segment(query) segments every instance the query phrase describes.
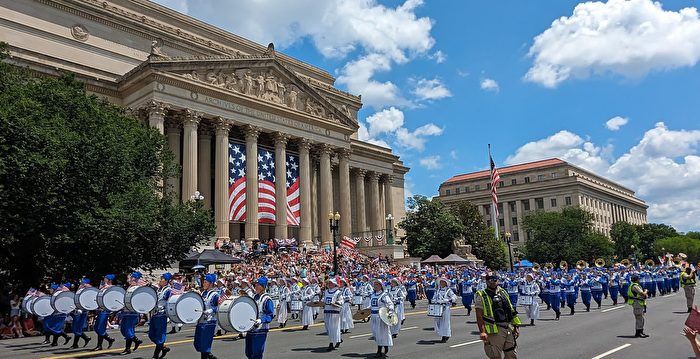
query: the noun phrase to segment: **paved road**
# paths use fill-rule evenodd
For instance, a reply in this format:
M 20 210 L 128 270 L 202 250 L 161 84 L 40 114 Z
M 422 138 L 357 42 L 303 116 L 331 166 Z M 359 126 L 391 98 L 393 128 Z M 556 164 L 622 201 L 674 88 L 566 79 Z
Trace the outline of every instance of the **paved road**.
M 612 306 L 610 300 L 606 300 L 602 308 L 587 312 L 578 312 L 572 317 L 564 313 L 560 321 L 553 321 L 553 311 L 543 311 L 541 320 L 533 327 L 524 327 L 518 343 L 519 358 L 685 358 L 692 357 L 692 352 L 686 339 L 679 334 L 686 316 L 684 309 L 685 300 L 681 292 L 670 296 L 650 299 L 647 317 L 647 331 L 652 337 L 647 339 L 638 339 L 631 337 L 634 332 L 634 320 L 629 305 Z M 388 356 L 395 358 L 484 358 L 483 346 L 479 341 L 473 313 L 467 318 L 465 309 L 454 310 L 452 320 L 453 336 L 446 344 L 438 343 L 439 337 L 432 331 L 432 319 L 426 316 L 424 304 L 409 312 L 404 327 Z M 322 323 L 317 324 L 306 331 L 300 331 L 299 323 L 290 321 L 286 329 L 273 329 L 267 341 L 266 358 L 304 359 L 323 358 L 372 358 L 376 348 L 370 334 L 371 330 L 368 324 L 357 323 L 353 332 L 345 335 L 340 349 L 331 353 L 326 353 L 327 342 Z M 65 349 L 61 347 L 53 348 L 40 344 L 43 338 L 35 338 L 0 341 L 0 359 L 9 358 L 106 358 L 117 356 L 123 348 L 123 340 L 118 340 L 112 349 L 96 353 Z M 174 359 L 199 358 L 192 345 L 193 327 L 186 327 L 179 333 L 168 337 L 168 345 L 173 349 L 167 357 Z M 244 343 L 233 335 L 225 335 L 214 341 L 214 354 L 219 358 L 244 358 Z M 124 358 L 151 358 L 153 347 L 148 340 L 145 328 L 138 328 L 144 343 L 139 350 Z M 116 331 L 110 334 L 117 339 L 120 333 Z

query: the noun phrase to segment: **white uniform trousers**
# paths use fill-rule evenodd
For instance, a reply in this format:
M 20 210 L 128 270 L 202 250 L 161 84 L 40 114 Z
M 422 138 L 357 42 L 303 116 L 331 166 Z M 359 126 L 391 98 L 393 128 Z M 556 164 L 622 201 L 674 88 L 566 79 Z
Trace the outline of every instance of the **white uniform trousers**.
M 390 329 L 388 325 L 383 322 L 380 318 L 378 314 L 371 314 L 370 321 L 372 329 L 372 333 L 377 344 L 377 346 L 393 346 L 393 342 Z

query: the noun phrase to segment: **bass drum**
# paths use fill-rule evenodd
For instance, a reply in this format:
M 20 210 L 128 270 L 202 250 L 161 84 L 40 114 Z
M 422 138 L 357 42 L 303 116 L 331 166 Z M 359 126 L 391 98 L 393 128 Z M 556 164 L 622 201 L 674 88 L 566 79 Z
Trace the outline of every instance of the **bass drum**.
M 75 302 L 75 293 L 68 291 L 60 291 L 54 293 L 51 297 L 50 301 L 53 308 L 59 313 L 68 314 L 73 311 L 76 307 Z
M 124 306 L 129 311 L 144 314 L 148 313 L 154 309 L 157 303 L 157 293 L 155 289 L 149 286 L 130 286 L 126 292 L 124 300 Z
M 42 296 L 40 297 L 35 297 L 31 300 L 29 308 L 30 308 L 30 312 L 36 315 L 41 317 L 45 317 L 54 314 L 55 311 L 51 304 L 51 296 Z
M 85 287 L 78 290 L 75 294 L 75 303 L 76 307 L 82 310 L 89 311 L 95 310 L 99 308 L 97 301 L 97 297 L 99 293 L 98 289 L 94 287 Z
M 198 322 L 204 311 L 204 303 L 201 296 L 194 292 L 186 292 L 179 295 L 174 295 L 169 298 L 167 304 L 167 313 L 168 317 L 173 323 L 184 324 L 193 324 Z
M 21 309 L 25 312 L 31 315 L 35 313 L 33 313 L 31 311 L 31 307 L 30 309 L 31 301 L 37 297 L 31 296 L 25 296 L 22 301 L 21 305 Z
M 256 301 L 252 298 L 248 296 L 240 296 L 227 299 L 218 306 L 217 319 L 220 327 L 225 330 L 231 332 L 238 332 L 240 333 L 250 331 L 258 317 L 258 307 Z
M 125 290 L 121 287 L 117 286 L 112 286 L 101 289 L 97 297 L 97 301 L 99 309 L 106 310 L 112 312 L 116 312 L 123 309 L 124 307 Z

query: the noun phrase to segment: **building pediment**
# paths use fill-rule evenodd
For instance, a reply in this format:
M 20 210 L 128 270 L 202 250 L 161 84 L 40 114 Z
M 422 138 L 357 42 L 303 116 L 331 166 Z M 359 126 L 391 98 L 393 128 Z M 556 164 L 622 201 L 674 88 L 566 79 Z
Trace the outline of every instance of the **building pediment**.
M 250 97 L 279 106 L 283 106 L 293 111 L 298 111 L 317 118 L 346 126 L 354 131 L 358 130 L 358 124 L 346 104 L 335 102 L 324 96 L 303 79 L 287 68 L 276 59 L 273 54 L 251 55 L 178 57 L 152 56 L 143 64 L 124 76 L 122 82 L 149 68 L 158 72 L 171 74 L 181 78 L 185 81 L 191 81 L 201 85 L 232 92 L 240 96 Z

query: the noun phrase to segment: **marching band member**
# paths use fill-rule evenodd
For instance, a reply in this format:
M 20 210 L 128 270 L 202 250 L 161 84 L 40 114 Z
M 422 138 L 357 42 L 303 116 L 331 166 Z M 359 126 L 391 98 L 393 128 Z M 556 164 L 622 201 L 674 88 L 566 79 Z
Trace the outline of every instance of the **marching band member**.
M 511 303 L 515 306 L 517 306 L 518 297 L 519 291 L 519 283 L 514 277 L 512 273 L 509 276 L 508 280 L 506 282 L 506 289 L 510 299 Z
M 575 311 L 576 298 L 576 294 L 575 290 L 576 282 L 571 276 L 571 274 L 567 274 L 562 282 L 563 289 L 566 295 L 566 304 L 570 309 L 570 315 L 574 315 Z
M 365 309 L 370 307 L 371 305 L 370 298 L 372 291 L 372 286 L 369 282 L 369 276 L 365 275 L 364 274 L 361 278 L 361 283 L 359 288 L 359 292 L 363 297 L 362 309 Z
M 273 306 L 276 314 L 279 308 L 280 289 L 275 278 L 270 278 L 272 279 L 268 279 L 269 284 L 267 287 L 267 292 L 273 302 Z
M 288 310 L 289 302 L 291 298 L 291 292 L 289 288 L 289 283 L 283 278 L 280 279 L 279 296 L 279 303 L 278 318 L 279 328 L 285 328 L 288 318 Z
M 584 274 L 581 274 L 579 281 L 581 296 L 582 302 L 586 308 L 586 312 L 590 312 L 591 296 L 592 298 L 591 289 L 591 281 L 590 277 Z
M 415 280 L 415 276 L 412 272 L 408 277 L 409 279 L 406 283 L 407 298 L 405 299 L 411 303 L 411 308 L 414 309 L 416 305 L 417 293 L 417 284 Z
M 664 281 L 665 275 L 664 270 L 660 268 L 656 276 L 656 286 L 660 296 L 662 296 L 666 294 L 664 285 Z
M 498 276 L 492 274 L 487 276 L 487 288 L 478 292 L 475 298 L 475 304 L 477 323 L 480 333 L 480 338 L 484 343 L 484 349 L 488 358 L 501 358 L 502 352 L 505 359 L 517 359 L 516 345 L 515 341 L 519 335 L 519 327 L 521 323 L 517 315 L 517 312 L 511 303 L 507 292 L 498 285 Z M 558 298 L 559 294 L 557 291 L 556 295 Z M 511 331 L 511 324 L 513 328 Z
M 341 334 L 341 324 L 340 309 L 344 303 L 342 292 L 338 288 L 340 280 L 339 278 L 329 278 L 326 281 L 326 289 L 324 297 L 324 322 L 330 344 L 326 350 L 331 351 L 339 347 L 342 341 Z
M 321 295 L 321 289 L 319 285 L 318 280 L 316 277 L 311 277 L 311 286 L 314 292 L 314 295 L 312 299 L 315 301 L 320 301 Z M 318 315 L 320 312 L 320 307 L 314 307 L 313 310 L 314 316 L 313 314 L 313 319 L 316 320 Z
M 165 347 L 167 324 L 168 318 L 166 312 L 168 301 L 172 294 L 170 283 L 173 277 L 171 273 L 167 272 L 161 275 L 158 285 L 158 298 L 155 310 L 150 319 L 148 335 L 150 340 L 155 344 L 153 359 L 160 359 L 165 357 L 170 350 L 170 348 Z
M 460 292 L 462 300 L 462 303 L 467 310 L 467 316 L 469 316 L 472 309 L 472 305 L 474 297 L 473 282 L 471 278 L 467 272 L 464 273 L 464 278 L 460 284 Z
M 539 303 L 534 299 L 538 297 L 540 292 L 540 288 L 537 282 L 534 281 L 534 275 L 531 273 L 527 273 L 525 283 L 522 288 L 523 292 L 521 301 L 525 309 L 526 314 L 530 320 L 530 325 L 533 326 L 535 325 L 535 320 L 539 320 Z
M 549 303 L 554 311 L 556 316 L 555 319 L 559 320 L 561 314 L 560 309 L 560 287 L 561 283 L 556 274 L 550 278 L 548 282 L 548 286 L 550 293 L 549 299 Z
M 131 348 L 132 342 L 134 345 L 134 352 L 144 342 L 135 336 L 135 328 L 140 320 L 140 314 L 135 312 L 131 312 L 125 309 L 123 309 L 120 325 L 120 331 L 125 339 L 126 343 L 124 351 L 120 354 L 127 355 L 132 352 Z M 130 287 L 133 286 L 141 286 L 145 285 L 140 272 L 136 271 L 130 275 L 129 280 Z
M 306 278 L 302 278 L 302 282 L 304 285 L 300 292 L 300 298 L 303 303 L 303 308 L 301 316 L 301 323 L 303 326 L 302 330 L 307 330 L 309 326 L 314 324 L 314 317 L 313 308 L 309 306 L 315 294 L 314 289 L 310 285 L 310 281 Z
M 354 323 L 352 318 L 351 305 L 353 294 L 352 290 L 350 287 L 347 279 L 343 277 L 341 280 L 341 289 L 343 297 L 343 305 L 341 311 L 341 333 L 347 333 L 354 328 Z
M 613 305 L 617 305 L 618 300 L 618 296 L 620 285 L 620 276 L 617 270 L 617 268 L 614 268 L 614 272 L 613 273 L 610 277 L 609 291 L 610 297 L 613 301 Z
M 381 307 L 385 307 L 390 311 L 394 311 L 394 303 L 389 295 L 385 290 L 382 280 L 376 279 L 372 282 L 373 290 L 370 298 L 371 306 L 371 315 L 370 320 L 374 339 L 377 345 L 377 352 L 374 356 L 378 358 L 385 356 L 389 352 L 389 347 L 393 346 L 393 342 L 390 328 L 387 324 L 383 322 L 379 316 L 379 310 Z M 382 355 L 382 348 L 384 352 Z
M 602 283 L 606 281 L 600 274 L 599 272 L 595 276 L 592 281 L 592 286 L 591 288 L 592 296 L 597 305 L 598 308 L 600 308 L 603 294 L 603 288 Z
M 88 315 L 88 311 L 84 311 L 80 309 L 76 308 L 71 315 L 73 319 L 72 324 L 73 340 L 72 349 L 78 349 L 78 342 L 81 337 L 84 341 L 83 347 L 87 346 L 91 339 L 84 333 L 84 329 L 86 325 Z M 90 280 L 87 278 L 83 278 L 79 287 L 79 289 L 86 287 L 90 287 Z
M 443 343 L 447 342 L 451 336 L 451 306 L 456 300 L 456 296 L 453 291 L 449 287 L 449 281 L 445 278 L 439 278 L 438 283 L 439 287 L 434 296 L 432 302 L 435 304 L 439 304 L 443 306 L 443 313 L 441 317 L 434 318 L 434 323 L 435 333 L 442 337 L 441 342 Z
M 99 310 L 96 315 L 94 325 L 94 330 L 97 335 L 97 345 L 92 351 L 98 351 L 103 350 L 102 344 L 105 339 L 108 343 L 108 349 L 111 348 L 115 340 L 109 336 L 106 330 L 108 319 L 110 314 L 108 310 Z M 101 290 L 112 286 L 112 282 L 115 278 L 115 274 L 108 274 L 103 277 L 103 279 L 99 289 Z
M 205 310 L 196 327 L 194 338 L 194 346 L 197 352 L 201 353 L 201 359 L 217 359 L 211 353 L 211 349 L 213 341 L 214 333 L 216 326 L 216 313 L 218 309 L 219 293 L 212 287 L 217 279 L 217 274 L 209 273 L 204 277 L 202 297 L 205 305 Z
M 259 312 L 259 317 L 255 322 L 254 328 L 247 333 L 245 340 L 245 354 L 248 359 L 262 359 L 269 330 L 269 323 L 271 323 L 274 316 L 274 305 L 271 297 L 264 292 L 268 284 L 268 279 L 262 275 L 255 283 L 254 287 L 255 293 L 253 297 L 258 306 Z
M 425 295 L 427 299 L 429 304 L 432 304 L 432 300 L 435 294 L 436 289 L 435 288 L 435 281 L 431 278 L 433 278 L 432 274 L 428 273 L 426 276 L 425 284 L 424 287 Z
M 396 325 L 391 326 L 391 333 L 393 338 L 396 338 L 398 334 L 405 319 L 404 306 L 404 302 L 406 295 L 405 289 L 400 280 L 396 278 L 392 278 L 390 281 L 389 297 L 390 296 L 394 304 L 394 309 L 397 315 L 399 320 Z
M 301 301 L 301 289 L 299 285 L 298 279 L 295 277 L 293 277 L 288 280 L 289 282 L 290 297 L 290 301 L 293 302 Z M 300 311 L 290 308 L 292 315 L 292 319 L 296 319 L 300 315 Z
M 63 345 L 69 344 L 70 337 L 64 332 L 65 322 L 67 315 L 59 312 L 56 312 L 44 318 L 44 327 L 45 333 L 49 333 L 53 335 L 51 346 L 58 346 L 58 336 L 63 337 L 65 341 Z M 60 285 L 56 284 L 52 284 L 50 294 L 53 295 L 53 293 L 60 291 L 67 291 L 70 285 L 63 284 Z
M 630 273 L 626 271 L 621 277 L 621 284 L 620 293 L 626 303 L 627 299 L 628 300 L 627 294 L 630 283 Z

